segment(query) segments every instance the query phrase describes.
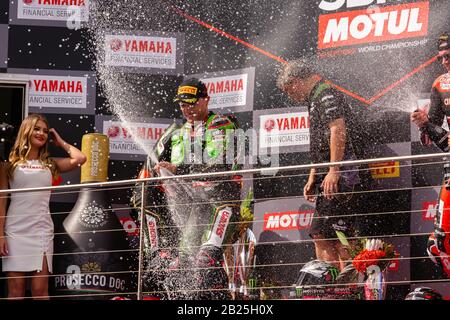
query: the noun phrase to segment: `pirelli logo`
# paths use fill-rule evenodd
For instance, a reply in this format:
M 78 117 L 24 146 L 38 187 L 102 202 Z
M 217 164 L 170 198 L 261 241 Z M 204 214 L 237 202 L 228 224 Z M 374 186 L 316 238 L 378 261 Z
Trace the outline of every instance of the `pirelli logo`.
M 198 88 L 190 86 L 183 86 L 178 89 L 178 95 L 183 94 L 187 94 L 196 95 L 198 91 Z
M 382 163 L 369 164 L 369 169 L 370 167 L 371 174 L 374 179 L 378 179 L 391 178 L 400 177 L 400 162 L 398 161 L 392 161 L 390 162 L 380 162 Z

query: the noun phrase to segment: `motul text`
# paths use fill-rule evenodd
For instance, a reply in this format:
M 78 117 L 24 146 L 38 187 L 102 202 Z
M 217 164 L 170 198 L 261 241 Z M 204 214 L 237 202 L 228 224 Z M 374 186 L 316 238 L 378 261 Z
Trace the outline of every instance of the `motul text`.
M 368 10 L 360 10 L 341 12 L 323 15 L 319 16 L 319 23 L 318 48 L 323 49 L 367 43 L 387 41 L 406 38 L 427 36 L 428 31 L 429 2 L 419 2 L 391 6 L 379 7 L 373 13 Z M 328 2 L 328 9 L 332 5 Z M 366 4 L 371 2 L 365 1 Z
M 308 210 L 306 211 L 292 211 L 276 213 L 269 213 L 264 215 L 264 230 L 289 230 L 296 229 L 300 230 L 309 228 L 312 223 L 314 212 L 313 210 Z

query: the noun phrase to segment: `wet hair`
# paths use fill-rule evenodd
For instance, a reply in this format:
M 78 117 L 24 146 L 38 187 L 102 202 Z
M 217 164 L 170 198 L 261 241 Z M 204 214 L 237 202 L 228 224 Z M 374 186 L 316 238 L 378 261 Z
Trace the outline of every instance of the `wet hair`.
M 281 88 L 288 84 L 292 78 L 305 79 L 317 73 L 316 63 L 313 57 L 305 57 L 303 58 L 294 60 L 287 62 L 278 74 L 277 81 L 277 87 Z
M 22 122 L 19 129 L 17 137 L 9 155 L 8 179 L 12 179 L 14 171 L 18 164 L 25 162 L 31 149 L 31 138 L 36 125 L 39 120 L 43 121 L 48 126 L 48 122 L 46 118 L 39 114 L 29 114 Z M 49 157 L 48 149 L 49 139 L 47 139 L 45 145 L 40 148 L 38 156 L 43 165 L 48 166 L 54 178 L 60 173 L 54 160 Z

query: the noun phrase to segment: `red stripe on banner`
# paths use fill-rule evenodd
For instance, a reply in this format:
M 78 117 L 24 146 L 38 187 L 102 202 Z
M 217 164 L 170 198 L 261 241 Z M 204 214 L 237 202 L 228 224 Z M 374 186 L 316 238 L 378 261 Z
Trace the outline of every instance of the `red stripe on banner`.
M 225 37 L 235 41 L 249 48 L 259 52 L 270 58 L 286 65 L 287 61 L 258 47 L 247 42 L 226 32 L 215 27 L 201 20 L 186 13 L 182 10 L 170 4 L 170 8 L 177 13 L 185 18 L 194 22 L 200 25 Z M 369 99 L 364 98 L 357 94 L 351 91 L 337 85 L 328 80 L 326 82 L 342 92 L 366 104 L 370 105 L 393 89 L 406 80 L 435 61 L 437 59 L 437 55 L 419 66 L 404 76 L 400 79 L 384 89 L 380 92 Z
M 369 105 L 372 103 L 372 102 L 350 91 L 335 84 L 328 80 L 325 80 L 325 82 L 336 88 L 338 90 L 360 101 Z
M 271 58 L 282 63 L 287 63 L 287 61 L 262 49 L 251 44 L 226 32 L 215 27 L 186 13 L 180 9 L 174 6 L 170 7 L 180 15 L 186 18 L 203 26 L 208 29 L 217 33 L 225 37 L 240 43 Z

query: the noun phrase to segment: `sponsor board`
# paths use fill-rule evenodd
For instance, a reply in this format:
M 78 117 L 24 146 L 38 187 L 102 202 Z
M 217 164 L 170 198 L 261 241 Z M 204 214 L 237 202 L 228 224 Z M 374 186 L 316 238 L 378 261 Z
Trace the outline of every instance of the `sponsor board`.
M 374 179 L 382 179 L 400 177 L 400 162 L 398 161 L 392 161 L 390 162 L 386 162 L 371 164 L 369 164 L 369 166 L 371 174 Z
M 303 229 L 307 229 L 311 226 L 314 214 L 314 210 L 307 210 L 305 211 L 295 211 L 277 212 L 264 214 L 264 230 L 291 230 L 295 229 L 299 230 Z
M 90 0 L 19 0 L 10 2 L 10 14 L 11 24 L 35 25 L 52 26 L 65 26 L 72 29 L 78 29 L 81 25 L 82 22 L 87 22 L 89 18 L 89 14 Z
M 103 134 L 105 134 L 109 137 L 110 145 L 110 153 L 132 153 L 147 154 L 145 150 L 151 148 L 161 136 L 167 126 L 163 124 L 145 123 L 127 123 L 125 126 L 123 122 L 116 121 L 106 121 L 103 126 Z
M 440 187 L 431 187 L 423 189 L 418 189 L 413 191 L 411 201 L 411 210 L 410 229 L 412 234 L 425 234 L 433 232 L 434 228 L 434 220 L 437 213 L 438 207 L 438 200 L 440 189 Z
M 151 251 L 156 251 L 159 247 L 159 243 L 157 227 L 157 222 L 156 218 L 150 215 L 146 214 L 147 226 L 147 227 L 149 238 Z
M 60 108 L 83 109 L 87 109 L 87 101 L 86 97 L 87 93 L 87 77 L 42 76 L 36 75 L 30 77 L 29 86 L 29 95 L 28 99 L 30 108 Z
M 51 70 L 33 69 L 19 69 L 9 68 L 7 73 L 20 74 L 26 74 L 29 80 L 28 82 L 29 86 L 28 105 L 30 112 L 60 114 L 95 114 L 95 109 L 96 90 L 95 81 L 95 75 L 92 73 L 88 73 L 80 71 Z
M 122 225 L 128 236 L 139 236 L 139 232 L 138 227 L 135 221 L 130 217 L 119 217 L 119 220 Z
M 331 3 L 327 1 L 321 1 L 318 7 L 328 13 L 319 16 L 318 35 L 318 49 L 324 49 L 337 48 L 355 45 L 412 38 L 425 37 L 428 33 L 429 1 L 388 5 L 379 6 L 387 1 L 377 1 L 376 6 L 371 5 L 375 1 L 346 1 L 347 9 L 353 10 L 330 13 L 327 12 L 341 9 L 344 5 L 345 1 L 336 1 Z
M 422 220 L 425 221 L 434 221 L 438 209 L 438 205 L 437 201 L 424 201 L 422 207 Z
M 379 162 L 368 165 L 372 178 L 377 181 L 370 188 L 383 190 L 388 189 L 411 187 L 411 161 L 387 161 L 385 162 Z M 392 143 L 375 145 L 370 150 L 370 158 L 384 158 L 391 157 L 406 156 L 411 154 L 411 142 L 401 142 L 399 143 Z
M 55 277 L 54 288 L 59 291 L 71 290 L 88 291 L 92 290 L 109 292 L 110 291 L 125 291 L 128 285 L 126 280 L 121 278 L 121 275 L 108 274 L 104 274 L 102 265 L 94 260 L 94 261 L 87 262 L 82 265 L 70 265 L 67 267 L 66 274 L 62 274 Z
M 168 33 L 154 34 L 106 34 L 104 41 L 104 62 L 106 66 L 117 67 L 123 72 L 144 73 L 154 73 L 175 74 L 183 72 L 182 60 L 183 42 L 182 34 Z
M 309 116 L 307 112 L 297 112 L 295 113 L 287 113 L 279 114 L 261 115 L 259 121 L 259 144 L 260 148 L 286 147 L 298 145 L 309 145 L 310 141 L 310 136 L 309 129 L 310 125 L 309 120 Z
M 193 77 L 199 78 L 206 85 L 208 93 L 211 98 L 208 106 L 212 110 L 216 109 L 231 112 L 236 112 L 249 111 L 253 110 L 254 89 L 255 75 L 255 67 L 240 69 L 217 72 L 213 73 L 197 74 L 188 75 L 186 78 Z
M 95 120 L 96 124 L 96 130 L 108 136 L 110 145 L 110 158 L 114 160 L 131 160 L 140 161 L 146 158 L 146 156 L 152 152 L 154 146 L 165 130 L 169 125 L 173 123 L 173 119 L 131 119 L 127 121 L 121 121 L 111 116 L 107 116 L 97 115 Z
M 310 239 L 309 232 L 312 222 L 315 217 L 314 212 L 314 204 L 302 198 L 297 198 L 277 200 L 262 201 L 255 204 L 254 215 L 253 231 L 259 242 L 269 242 L 277 239 L 281 241 L 289 241 Z
M 224 207 L 217 212 L 217 217 L 215 218 L 215 222 L 211 231 L 209 239 L 207 243 L 215 246 L 220 247 L 223 243 L 227 229 L 228 225 L 229 225 L 232 214 L 232 207 Z

